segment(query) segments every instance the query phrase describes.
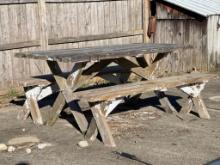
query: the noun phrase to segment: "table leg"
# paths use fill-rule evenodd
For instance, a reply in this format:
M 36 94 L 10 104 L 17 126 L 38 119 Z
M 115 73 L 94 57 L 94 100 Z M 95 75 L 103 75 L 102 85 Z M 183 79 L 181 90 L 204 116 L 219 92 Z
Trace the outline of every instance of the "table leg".
M 115 100 L 107 103 L 103 103 L 99 104 L 99 106 L 101 109 L 104 116 L 107 117 L 120 103 L 124 102 L 124 99 L 117 99 L 119 100 Z M 89 125 L 89 127 L 86 133 L 85 138 L 91 140 L 89 141 L 94 141 L 96 138 L 98 134 L 98 131 L 95 118 L 93 117 Z
M 46 125 L 52 126 L 53 125 L 54 125 L 57 120 L 59 116 L 59 115 L 63 109 L 63 108 L 66 103 L 66 101 L 62 93 L 59 93 L 59 94 L 56 99 L 53 105 L 53 107 L 49 115 L 49 119 L 48 117 Z
M 193 106 L 193 102 L 191 96 L 189 96 L 186 102 L 182 107 L 179 113 L 182 114 L 186 114 L 190 113 L 191 109 L 192 111 Z
M 108 124 L 106 120 L 106 118 L 104 114 L 100 104 L 98 104 L 94 106 L 91 109 L 91 110 L 97 125 L 99 131 L 103 141 L 104 145 L 110 147 L 115 147 L 116 145 L 114 140 L 110 129 Z
M 38 100 L 37 98 L 39 94 L 40 94 L 42 89 L 40 88 L 42 87 L 34 87 L 34 88 L 25 93 L 26 97 L 25 106 L 27 110 L 27 113 L 31 112 L 29 113 L 31 114 L 34 124 L 41 125 L 43 125 L 43 120 L 38 104 Z
M 176 110 L 170 102 L 166 95 L 163 91 L 155 91 L 155 93 L 159 99 L 159 101 L 162 106 L 163 109 L 164 107 L 164 109 L 167 113 L 171 113 L 176 112 Z
M 200 118 L 206 119 L 210 119 L 210 116 L 205 105 L 203 100 L 201 96 L 199 94 L 199 96 L 192 98 L 193 102 L 194 105 L 196 110 L 197 110 L 198 113 Z
M 70 84 L 73 86 L 69 86 L 66 78 L 63 77 L 63 74 L 57 62 L 55 61 L 47 61 L 47 63 L 50 69 L 53 74 L 57 84 L 59 87 L 67 103 L 72 111 L 72 113 L 82 133 L 84 133 L 87 131 L 88 125 L 87 119 L 86 119 L 84 114 L 83 113 L 79 108 L 79 107 L 75 101 L 72 101 L 72 95 L 73 89 L 75 84 Z M 82 70 L 84 66 L 84 64 L 80 65 L 82 66 L 78 65 L 78 66 L 74 72 L 78 72 L 78 74 L 81 74 L 82 72 L 78 70 Z M 79 77 L 75 75 L 75 77 L 76 77 L 78 78 Z
M 210 119 L 210 115 L 209 114 L 202 98 L 200 94 L 203 89 L 204 89 L 205 85 L 205 83 L 201 83 L 203 84 L 199 84 L 190 86 L 181 87 L 180 90 L 187 94 L 191 100 L 191 101 L 193 104 L 195 109 L 198 113 L 199 117 L 205 119 Z M 188 109 L 188 111 L 186 110 L 184 111 L 188 113 L 192 110 L 190 109 Z

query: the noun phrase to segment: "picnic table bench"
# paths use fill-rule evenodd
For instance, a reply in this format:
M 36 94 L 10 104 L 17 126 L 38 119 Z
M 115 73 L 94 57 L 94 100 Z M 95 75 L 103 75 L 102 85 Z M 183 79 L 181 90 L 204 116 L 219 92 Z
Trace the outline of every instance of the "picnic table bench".
M 165 91 L 171 88 L 177 88 L 189 95 L 187 105 L 183 105 L 183 109 L 179 112 L 185 114 L 190 112 L 194 106 L 200 117 L 208 119 L 210 117 L 200 94 L 207 82 L 211 79 L 216 78 L 216 75 L 210 74 L 196 73 L 153 79 L 152 76 L 156 70 L 159 62 L 171 52 L 182 47 L 174 44 L 129 44 L 125 45 L 102 46 L 86 48 L 70 49 L 42 51 L 17 53 L 15 57 L 24 58 L 30 58 L 46 60 L 49 67 L 55 80 L 54 84 L 43 87 L 36 86 L 26 92 L 27 99 L 25 103 L 28 110 L 31 114 L 34 122 L 37 124 L 42 124 L 53 125 L 66 104 L 67 103 L 82 133 L 87 139 L 94 140 L 99 132 L 105 145 L 108 146 L 116 146 L 105 118 L 121 103 L 125 101 L 124 97 L 131 96 L 137 97 L 142 93 L 153 91 L 157 95 L 162 106 L 166 112 L 171 113 L 176 111 L 166 96 Z M 55 101 L 48 117 L 44 120 L 37 101 L 50 95 L 55 92 L 59 93 Z M 98 76 L 115 85 L 105 87 L 101 87 L 92 89 L 82 88 L 82 84 L 86 84 L 91 79 Z M 93 119 L 88 123 L 83 111 L 77 102 L 81 100 L 87 102 L 93 115 Z M 107 73 L 101 73 L 104 69 L 109 68 L 109 64 L 113 62 L 126 70 L 126 76 L 115 71 Z M 66 77 L 57 62 L 72 62 L 73 66 L 72 71 Z M 144 58 L 152 53 L 157 53 L 154 59 L 151 63 Z M 138 81 L 134 82 L 129 82 L 129 78 L 132 73 L 139 77 Z

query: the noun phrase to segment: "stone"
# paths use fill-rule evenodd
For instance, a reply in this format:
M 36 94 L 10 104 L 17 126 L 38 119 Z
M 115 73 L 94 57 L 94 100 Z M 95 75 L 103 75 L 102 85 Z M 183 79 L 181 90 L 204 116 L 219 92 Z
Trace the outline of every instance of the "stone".
M 6 144 L 2 143 L 0 143 L 0 151 L 6 151 L 8 148 Z
M 9 146 L 8 148 L 8 152 L 10 152 L 10 153 L 15 151 L 16 148 L 13 146 Z
M 28 148 L 25 150 L 27 154 L 29 154 L 33 151 L 29 148 Z
M 153 116 L 149 116 L 148 119 L 155 119 L 157 117 Z
M 79 142 L 78 141 L 78 146 L 82 148 L 88 147 L 89 145 L 88 141 L 84 140 Z
M 8 141 L 8 145 L 13 145 L 17 146 L 18 145 L 22 145 L 28 143 L 39 143 L 40 141 L 37 137 L 33 136 L 23 136 L 25 137 L 21 137 L 13 138 Z
M 209 97 L 209 99 L 216 102 L 220 102 L 220 96 L 211 96 L 213 97 Z
M 40 143 L 37 145 L 38 149 L 44 149 L 44 148 L 52 146 L 52 144 L 48 143 Z

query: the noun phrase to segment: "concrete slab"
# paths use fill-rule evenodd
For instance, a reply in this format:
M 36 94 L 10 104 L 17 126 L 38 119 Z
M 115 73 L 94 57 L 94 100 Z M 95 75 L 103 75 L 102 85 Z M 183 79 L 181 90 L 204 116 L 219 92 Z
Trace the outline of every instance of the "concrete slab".
M 37 127 L 33 125 L 31 120 L 21 121 L 16 120 L 17 113 L 20 107 L 12 106 L 0 109 L 0 143 L 4 143 L 12 138 L 27 135 L 37 136 L 43 142 L 48 142 L 53 146 L 40 150 L 36 147 L 32 147 L 32 151 L 29 155 L 23 150 L 19 150 L 12 153 L 0 152 L 0 165 L 10 164 L 11 165 L 19 164 L 30 165 L 52 165 L 56 164 L 75 165 L 99 165 L 106 164 L 113 165 L 118 164 L 123 165 L 132 164 L 177 165 L 198 165 L 205 164 L 220 157 L 220 102 L 211 100 L 210 97 L 216 96 L 220 96 L 220 78 L 209 83 L 202 94 L 211 116 L 211 120 L 204 120 L 192 115 L 186 117 L 184 121 L 173 115 L 168 115 L 154 107 L 159 107 L 157 100 L 150 93 L 144 97 L 151 96 L 153 98 L 142 100 L 141 104 L 146 103 L 147 107 L 141 110 L 139 114 L 137 109 L 134 113 L 125 114 L 127 113 L 115 114 L 122 118 L 125 117 L 125 122 L 120 126 L 114 129 L 116 142 L 118 146 L 115 148 L 107 148 L 103 146 L 101 142 L 97 141 L 92 145 L 87 148 L 81 148 L 77 146 L 78 142 L 83 139 L 79 132 L 74 128 L 65 120 L 61 119 L 52 127 L 41 126 Z M 173 104 L 184 102 L 185 96 L 174 90 L 167 93 L 172 95 Z M 125 124 L 127 120 L 134 124 L 127 129 Z M 114 125 L 114 121 L 111 119 L 111 125 Z M 156 117 L 148 116 L 153 113 Z M 151 101 L 153 100 L 153 105 Z

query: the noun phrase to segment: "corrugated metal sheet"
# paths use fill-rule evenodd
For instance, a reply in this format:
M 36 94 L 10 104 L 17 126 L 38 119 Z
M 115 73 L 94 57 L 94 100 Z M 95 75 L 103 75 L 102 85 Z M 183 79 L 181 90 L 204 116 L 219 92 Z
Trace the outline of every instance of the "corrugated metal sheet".
M 211 15 L 214 15 L 219 14 L 220 16 L 220 0 L 162 0 L 162 1 L 170 3 L 183 8 L 187 10 L 191 11 L 203 16 L 207 17 Z

